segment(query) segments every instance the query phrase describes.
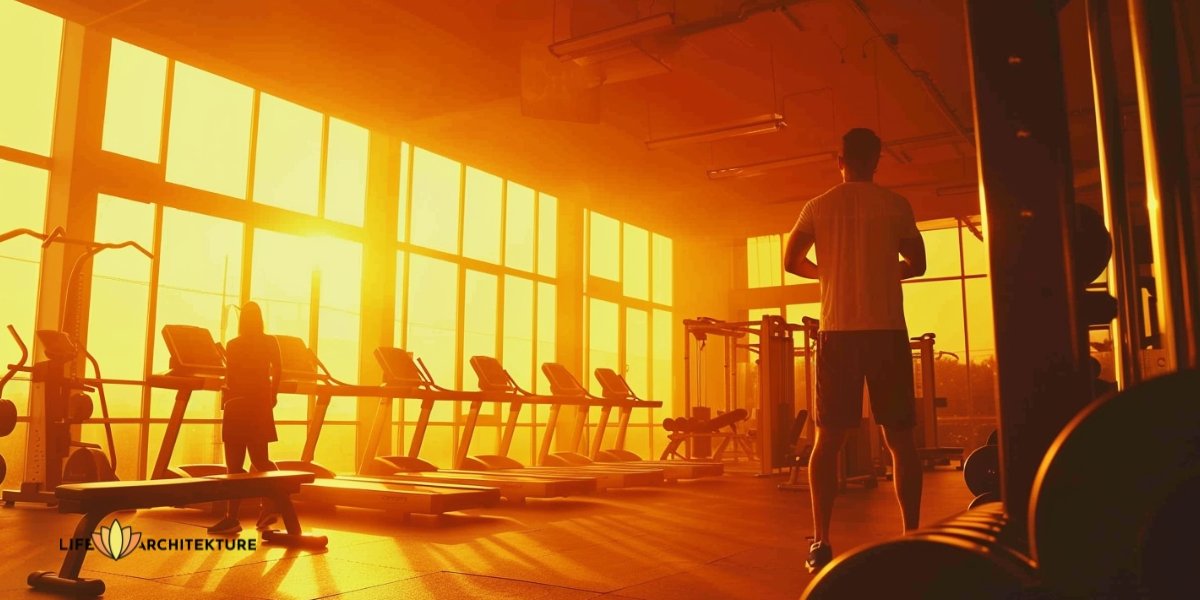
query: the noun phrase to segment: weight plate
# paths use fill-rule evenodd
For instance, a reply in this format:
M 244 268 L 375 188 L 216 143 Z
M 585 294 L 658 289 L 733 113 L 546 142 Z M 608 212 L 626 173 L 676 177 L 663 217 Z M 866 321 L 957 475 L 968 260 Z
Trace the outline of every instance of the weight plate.
M 1194 560 L 1195 540 L 1200 530 L 1200 418 L 1200 371 L 1192 370 L 1157 377 L 1125 391 L 1095 401 L 1075 417 L 1056 438 L 1039 469 L 1033 485 L 1030 514 L 1031 548 L 1050 589 L 1065 596 L 1094 597 L 1198 597 Z
M 986 445 L 991 445 L 993 446 L 998 445 L 998 430 L 993 430 L 989 435 L 986 441 Z
M 0 437 L 8 436 L 14 430 L 17 419 L 17 414 L 15 405 L 12 401 L 5 399 L 0 399 Z
M 4 481 L 6 477 L 6 463 L 4 457 L 0 454 L 0 484 Z
M 69 398 L 67 408 L 68 420 L 75 423 L 83 422 L 92 416 L 94 408 L 93 399 L 87 394 L 81 392 L 72 394 Z
M 963 473 L 966 484 L 971 493 L 977 496 L 989 492 L 995 492 L 999 490 L 999 457 L 998 446 L 986 445 L 977 449 L 970 454 L 964 463 Z

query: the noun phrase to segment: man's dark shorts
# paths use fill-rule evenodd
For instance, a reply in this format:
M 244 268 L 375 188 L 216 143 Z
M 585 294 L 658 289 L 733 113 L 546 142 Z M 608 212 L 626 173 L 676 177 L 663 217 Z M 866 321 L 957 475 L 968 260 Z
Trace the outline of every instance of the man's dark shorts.
M 916 422 L 911 348 L 906 330 L 870 330 L 866 331 L 821 331 L 817 361 L 817 407 L 815 420 L 818 426 L 836 428 L 858 428 L 862 415 L 862 393 L 864 379 L 868 387 L 872 413 L 877 424 L 890 428 L 902 429 L 914 426 Z

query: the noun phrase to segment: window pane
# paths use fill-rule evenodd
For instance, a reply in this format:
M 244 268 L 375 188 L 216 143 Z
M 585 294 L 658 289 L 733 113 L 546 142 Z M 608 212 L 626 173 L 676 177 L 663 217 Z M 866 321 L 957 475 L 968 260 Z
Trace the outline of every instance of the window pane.
M 618 306 L 613 303 L 593 298 L 589 300 L 588 331 L 588 358 L 586 371 L 590 375 L 596 368 L 607 367 L 615 370 L 620 369 L 618 353 Z M 588 376 L 587 383 L 592 393 L 600 395 L 602 391 L 592 376 Z
M 590 268 L 589 275 L 619 282 L 619 221 L 595 212 L 590 212 L 589 246 L 588 251 Z
M 320 305 L 318 317 L 318 339 L 316 349 L 322 361 L 334 376 L 345 381 L 358 381 L 360 356 L 360 308 L 362 277 L 362 244 L 342 239 L 318 238 L 314 241 L 319 252 L 316 263 L 320 271 Z M 327 417 L 331 419 L 353 420 L 357 418 L 356 402 L 351 397 L 332 400 Z
M 412 157 L 411 146 L 406 142 L 402 142 L 400 157 L 400 178 L 398 192 L 398 208 L 397 241 L 403 241 L 407 240 L 408 217 L 410 190 L 409 170 L 411 165 L 409 161 Z
M 113 38 L 111 51 L 102 143 L 104 150 L 155 163 L 159 161 L 167 62 L 165 57 Z
M 789 304 L 786 308 L 786 319 L 789 323 L 796 324 L 802 324 L 803 317 L 809 317 L 815 319 L 820 319 L 820 302 L 811 302 L 813 303 Z
M 411 241 L 415 244 L 449 253 L 457 253 L 458 241 L 460 165 L 454 161 L 420 148 L 414 148 L 411 220 Z
M 534 193 L 532 189 L 510 181 L 507 185 L 506 210 L 505 259 L 506 266 L 526 271 L 534 271 Z
M 260 100 L 254 186 L 254 199 L 257 202 L 308 214 L 317 214 L 322 118 L 320 113 L 263 93 Z
M 556 286 L 552 284 L 538 283 L 537 288 L 538 295 L 537 308 L 537 336 L 536 363 L 539 373 L 542 364 L 549 362 L 558 362 L 556 351 L 557 316 L 556 309 L 557 300 L 556 293 Z M 544 387 L 543 377 L 536 377 L 537 383 L 533 391 L 540 393 L 548 392 L 548 387 Z
M 673 355 L 674 327 L 672 315 L 669 311 L 653 310 L 653 344 L 652 353 L 654 366 L 653 377 L 653 389 L 645 391 L 634 389 L 640 394 L 653 393 L 649 398 L 663 403 L 663 416 L 675 415 L 673 407 Z
M 962 233 L 963 243 L 963 252 L 965 273 L 967 275 L 989 274 L 989 268 L 985 241 L 978 238 L 968 229 L 964 228 Z
M 503 362 L 506 368 L 519 385 L 526 389 L 530 389 L 534 373 L 533 322 L 533 281 L 513 276 L 506 276 L 504 285 Z
M 457 330 L 457 266 L 450 262 L 412 254 L 409 261 L 407 349 L 423 360 L 436 381 L 441 385 L 451 387 L 459 384 L 455 380 L 455 362 Z
M 671 239 L 654 233 L 652 237 L 653 281 L 653 302 L 658 304 L 671 305 L 673 301 L 673 244 Z
M 781 286 L 782 262 L 779 234 L 747 238 L 747 265 L 748 287 L 753 288 Z
M 994 352 L 995 345 L 994 338 L 994 320 L 990 278 L 978 278 L 966 280 L 967 311 L 971 354 L 982 353 L 991 356 Z
M 251 298 L 260 304 L 264 318 L 266 333 L 274 335 L 288 335 L 298 337 L 309 343 L 311 294 L 313 267 L 310 239 L 260 229 L 255 231 L 252 260 L 251 287 Z
M 50 156 L 53 130 L 63 24 L 61 18 L 12 0 L 0 0 L 0 58 L 0 87 L 3 91 L 3 108 L 0 112 L 0 144 L 45 156 Z
M 101 362 L 106 378 L 139 379 L 144 375 L 144 367 L 151 261 L 133 248 L 104 251 L 93 258 L 93 282 L 87 340 L 90 352 Z M 101 195 L 98 199 L 95 240 L 105 242 L 135 241 L 147 248 L 151 248 L 154 225 L 154 205 Z M 108 403 L 113 416 L 139 416 L 141 389 L 132 387 L 113 386 L 108 391 Z
M 167 181 L 239 198 L 245 198 L 248 168 L 253 89 L 181 63 L 175 65 L 166 172 Z
M 927 268 L 922 278 L 960 276 L 961 270 L 959 258 L 958 232 L 957 228 L 924 231 L 920 232 L 925 244 L 927 260 Z
M 538 198 L 539 217 L 538 222 L 538 274 L 552 277 L 556 276 L 557 246 L 557 201 L 555 197 L 539 193 Z
M 466 170 L 466 182 L 464 214 L 463 252 L 464 256 L 496 264 L 500 264 L 501 244 L 501 233 L 502 179 L 488 173 L 469 167 Z
M 464 384 L 469 388 L 474 388 L 474 376 L 469 361 L 470 357 L 480 355 L 495 357 L 497 353 L 496 335 L 497 325 L 498 278 L 494 275 L 469 270 L 466 272 L 464 302 L 463 361 Z
M 12 323 L 26 342 L 32 344 L 34 333 L 38 293 L 39 269 L 42 253 L 41 242 L 34 237 L 20 236 L 0 244 L 0 281 L 5 282 L 5 292 L 0 295 L 0 312 L 7 323 Z M 45 170 L 0 160 L 0 226 L 0 232 L 21 228 L 42 232 L 44 228 L 49 173 Z M 26 381 L 12 381 L 5 389 L 6 397 L 16 402 L 19 413 L 25 414 L 28 386 Z
M 161 335 L 161 326 L 171 324 L 194 325 L 208 329 L 217 341 L 224 343 L 236 336 L 241 277 L 243 225 L 235 222 L 169 208 L 164 208 L 162 243 L 159 255 L 160 266 L 155 343 L 154 372 L 163 372 L 169 368 L 169 355 Z
M 964 351 L 964 337 L 961 286 L 959 280 L 949 281 L 921 282 L 903 284 L 903 288 L 905 317 L 909 334 L 914 337 L 927 332 L 936 333 L 936 350 L 958 353 Z
M 779 307 L 771 307 L 767 308 L 757 308 L 748 310 L 747 321 L 757 322 L 761 321 L 762 317 L 766 315 L 781 315 L 781 311 Z
M 645 311 L 626 308 L 625 337 L 625 377 L 630 386 L 636 391 L 649 389 L 650 374 L 649 339 L 649 318 Z M 640 416 L 645 416 L 645 411 L 641 411 Z
M 623 281 L 623 295 L 644 300 L 649 300 L 649 235 L 646 230 L 624 223 Z
M 327 168 L 326 176 L 325 217 L 332 220 L 358 226 L 363 226 L 367 183 L 369 133 L 367 129 L 335 118 L 330 118 L 329 123 Z

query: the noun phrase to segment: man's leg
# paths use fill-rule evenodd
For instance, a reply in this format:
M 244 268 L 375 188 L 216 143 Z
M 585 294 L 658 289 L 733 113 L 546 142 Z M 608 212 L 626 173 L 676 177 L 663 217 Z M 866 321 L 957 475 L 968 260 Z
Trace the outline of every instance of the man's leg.
M 923 481 L 923 466 L 917 451 L 913 427 L 896 428 L 884 426 L 884 430 L 886 442 L 892 455 L 896 493 L 902 512 L 905 534 L 918 527 Z
M 244 465 L 247 449 L 246 445 L 242 443 L 232 443 L 226 442 L 224 445 L 224 450 L 226 461 L 227 473 L 232 474 L 245 473 Z M 240 506 L 240 500 L 230 500 L 227 504 L 227 511 L 226 518 L 237 519 Z
M 829 530 L 834 502 L 838 489 L 837 466 L 838 456 L 850 430 L 839 428 L 818 426 L 814 446 L 809 458 L 808 469 L 814 521 L 814 542 L 822 542 L 829 543 Z

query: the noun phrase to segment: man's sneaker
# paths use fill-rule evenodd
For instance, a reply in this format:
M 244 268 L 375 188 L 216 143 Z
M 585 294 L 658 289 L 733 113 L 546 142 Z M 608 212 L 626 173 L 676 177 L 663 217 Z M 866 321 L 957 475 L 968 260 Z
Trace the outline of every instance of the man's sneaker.
M 819 541 L 811 544 L 808 558 L 805 563 L 808 571 L 814 573 L 821 569 L 832 560 L 832 547 L 823 541 Z
M 240 523 L 237 519 L 227 516 L 217 523 L 207 528 L 208 534 L 219 535 L 236 534 L 242 530 Z
M 280 516 L 278 512 L 269 511 L 264 507 L 263 511 L 262 511 L 256 524 L 256 528 L 260 531 L 264 531 L 270 529 L 278 520 Z

